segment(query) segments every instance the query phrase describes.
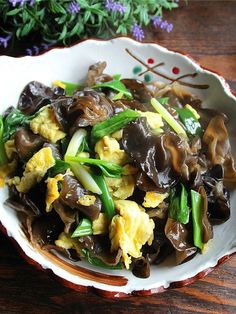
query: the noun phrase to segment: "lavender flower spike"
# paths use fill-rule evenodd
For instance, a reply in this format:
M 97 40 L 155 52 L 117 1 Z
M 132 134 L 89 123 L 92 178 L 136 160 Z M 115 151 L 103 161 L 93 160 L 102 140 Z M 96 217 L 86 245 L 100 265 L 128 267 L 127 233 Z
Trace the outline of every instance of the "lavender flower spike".
M 0 37 L 0 47 L 1 45 L 5 48 L 7 48 L 9 40 L 11 39 L 12 35 L 11 34 L 5 37 Z
M 153 23 L 154 27 L 156 27 L 160 26 L 160 25 L 162 22 L 162 18 L 159 16 L 154 16 L 152 17 L 151 18 L 151 19 Z
M 67 9 L 68 12 L 72 14 L 75 14 L 79 12 L 80 10 L 80 4 L 76 1 L 72 1 L 69 5 Z
M 173 28 L 173 24 L 171 23 L 170 22 L 166 28 L 167 32 L 170 33 L 171 32 Z
M 143 40 L 145 36 L 144 37 L 144 32 L 142 28 L 136 23 L 132 25 L 131 31 L 133 36 L 136 40 L 141 41 Z
M 115 2 L 112 0 L 106 0 L 105 7 L 107 11 L 115 12 L 119 12 L 121 15 L 125 13 L 126 9 L 126 7 L 119 2 Z
M 21 7 L 22 6 L 28 2 L 29 2 L 30 6 L 34 6 L 33 5 L 35 2 L 35 0 L 8 0 L 8 1 L 14 8 L 18 3 Z
M 160 26 L 161 29 L 166 29 L 168 25 L 168 22 L 166 20 L 162 22 Z

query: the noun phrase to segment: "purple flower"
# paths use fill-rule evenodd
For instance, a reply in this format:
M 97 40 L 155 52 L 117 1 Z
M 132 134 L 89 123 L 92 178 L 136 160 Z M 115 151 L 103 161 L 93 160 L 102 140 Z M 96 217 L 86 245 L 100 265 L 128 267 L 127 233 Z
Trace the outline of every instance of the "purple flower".
M 162 29 L 166 29 L 168 25 L 168 23 L 165 19 L 165 21 L 162 21 L 160 27 Z
M 133 36 L 136 40 L 141 41 L 143 40 L 145 36 L 144 37 L 144 32 L 142 28 L 136 23 L 132 25 L 131 31 Z
M 33 44 L 33 48 L 35 52 L 35 55 L 38 55 L 40 50 L 40 48 L 38 46 L 34 45 Z
M 119 12 L 120 14 L 124 14 L 126 10 L 126 7 L 119 2 L 115 2 L 112 0 L 106 0 L 105 7 L 108 10 L 106 11 Z
M 161 22 L 162 22 L 162 18 L 159 16 L 155 16 L 151 17 L 151 19 L 153 22 L 154 27 L 160 26 Z
M 11 39 L 12 35 L 11 34 L 5 37 L 0 37 L 0 47 L 1 45 L 5 48 L 7 48 L 9 40 Z
M 11 5 L 15 7 L 18 3 L 21 7 L 22 6 L 27 3 L 29 2 L 30 6 L 34 6 L 33 5 L 35 2 L 35 0 L 8 0 L 8 1 Z
M 34 55 L 38 55 L 40 51 L 40 47 L 39 47 L 35 45 L 34 44 L 32 48 L 28 48 L 25 50 L 27 54 L 28 55 L 33 56 Z
M 170 33 L 171 32 L 173 28 L 173 24 L 171 23 L 170 22 L 166 28 L 167 32 Z
M 76 1 L 72 1 L 69 5 L 67 9 L 68 12 L 72 14 L 75 14 L 79 12 L 80 10 L 80 4 Z
M 159 27 L 164 30 L 165 30 L 169 33 L 171 32 L 173 28 L 173 24 L 172 23 L 168 23 L 167 19 L 166 21 L 165 19 L 164 22 L 160 16 L 155 16 L 151 17 L 151 19 L 155 28 Z
M 27 55 L 32 56 L 33 54 L 33 53 L 32 49 L 27 48 L 26 51 Z

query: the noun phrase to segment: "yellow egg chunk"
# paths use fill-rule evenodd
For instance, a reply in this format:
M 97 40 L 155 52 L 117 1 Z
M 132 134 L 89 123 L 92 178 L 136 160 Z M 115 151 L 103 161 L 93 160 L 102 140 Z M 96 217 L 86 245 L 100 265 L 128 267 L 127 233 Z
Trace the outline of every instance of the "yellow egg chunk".
M 4 145 L 6 154 L 9 160 L 12 160 L 14 156 L 14 152 L 15 154 L 16 152 L 15 142 L 14 139 L 9 139 L 11 140 L 6 141 Z
M 78 200 L 77 203 L 82 205 L 85 206 L 90 206 L 94 204 L 96 200 L 96 197 L 93 195 L 85 195 L 81 196 Z
M 71 235 L 65 234 L 64 232 L 60 234 L 58 239 L 55 242 L 55 243 L 57 246 L 68 250 L 68 249 L 72 249 L 74 247 L 73 240 L 70 236 Z
M 115 207 L 119 214 L 114 216 L 110 225 L 109 230 L 109 235 L 111 242 L 111 250 L 115 251 L 121 248 L 123 260 L 128 270 L 131 263 L 131 257 L 138 258 L 142 256 L 141 249 L 143 245 L 147 243 L 151 246 L 154 236 L 154 229 L 155 225 L 153 220 L 149 218 L 148 214 L 146 214 L 143 208 L 136 203 L 132 201 L 126 200 L 116 200 L 115 203 Z
M 121 129 L 111 134 L 111 137 L 116 139 L 117 140 L 121 140 L 123 135 L 123 129 Z
M 139 169 L 130 164 L 126 164 L 123 168 L 123 175 L 130 175 L 137 174 L 139 170 L 137 170 Z
M 128 155 L 126 154 L 124 150 L 120 150 L 120 146 L 118 141 L 114 138 L 107 136 L 105 136 L 95 144 L 95 151 L 98 155 L 101 160 L 104 160 L 112 162 L 121 165 L 123 165 L 129 161 Z
M 57 122 L 55 119 L 51 108 L 46 107 L 46 108 L 39 112 L 39 114 L 33 119 L 32 119 L 30 123 L 30 127 L 34 134 L 39 134 L 50 141 L 50 142 L 55 143 L 59 140 L 64 138 L 67 134 L 62 131 L 61 131 Z
M 56 239 L 55 244 L 59 247 L 66 249 L 74 249 L 80 254 L 78 255 L 83 255 L 80 242 L 76 239 L 71 238 L 71 234 L 69 234 L 62 232 L 59 236 L 57 240 Z
M 153 112 L 149 112 L 149 111 L 146 112 L 138 111 L 142 117 L 146 117 L 147 119 L 148 124 L 149 124 L 152 129 L 158 129 L 164 126 L 161 115 L 157 113 Z
M 49 178 L 46 180 L 47 186 L 46 203 L 46 212 L 50 212 L 52 208 L 52 205 L 55 200 L 59 198 L 60 194 L 58 190 L 58 182 L 62 181 L 63 180 L 63 176 L 62 174 L 58 174 L 53 178 Z
M 61 81 L 60 80 L 56 80 L 52 82 L 53 87 L 54 86 L 57 86 L 65 90 L 66 89 L 66 85 Z
M 115 178 L 105 177 L 105 180 L 110 192 L 111 193 L 113 197 L 120 199 L 126 199 L 132 195 L 134 191 L 135 184 L 135 180 L 133 176 L 131 175 L 126 175 L 128 176 L 123 176 L 120 178 Z
M 101 213 L 100 212 L 98 219 L 94 220 L 92 223 L 93 235 L 104 234 L 108 233 L 109 229 L 109 223 L 110 221 L 106 215 L 107 214 Z
M 4 187 L 6 177 L 10 175 L 16 168 L 17 164 L 17 162 L 18 161 L 14 160 L 13 161 L 7 164 L 0 167 L 0 187 Z
M 144 202 L 141 204 L 145 207 L 151 208 L 155 208 L 159 206 L 164 200 L 165 199 L 167 198 L 169 194 L 167 193 L 148 192 L 147 191 L 144 198 Z
M 55 165 L 55 161 L 53 157 L 51 148 L 50 147 L 46 147 L 41 149 L 31 157 L 27 163 L 22 177 L 19 182 L 14 182 L 18 191 L 23 193 L 27 193 L 37 182 L 40 182 L 45 175 L 48 169 L 49 169 Z M 12 179 L 16 179 L 18 177 L 16 177 Z

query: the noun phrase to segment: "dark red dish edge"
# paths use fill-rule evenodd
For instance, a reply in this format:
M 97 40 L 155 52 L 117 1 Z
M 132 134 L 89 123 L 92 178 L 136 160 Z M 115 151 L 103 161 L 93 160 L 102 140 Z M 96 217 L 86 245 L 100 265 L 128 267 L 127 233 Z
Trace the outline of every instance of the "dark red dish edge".
M 173 282 L 166 288 L 162 286 L 160 287 L 147 290 L 141 290 L 133 291 L 129 293 L 110 291 L 103 290 L 92 286 L 87 286 L 77 285 L 58 276 L 54 274 L 51 269 L 45 269 L 38 263 L 34 260 L 27 256 L 18 243 L 14 238 L 8 236 L 7 232 L 4 226 L 0 222 L 0 230 L 4 235 L 8 237 L 16 248 L 20 255 L 31 265 L 38 269 L 53 275 L 56 280 L 61 283 L 65 286 L 76 291 L 83 293 L 94 293 L 99 296 L 107 298 L 127 298 L 133 296 L 147 296 L 155 294 L 164 292 L 170 289 L 182 288 L 183 287 L 191 284 L 198 280 L 203 278 L 212 271 L 220 265 L 224 263 L 232 257 L 236 252 L 229 255 L 226 255 L 219 259 L 216 265 L 213 267 L 208 268 L 200 272 L 194 276 L 190 278 L 180 281 Z M 171 49 L 167 49 L 169 50 L 186 56 L 203 69 L 218 75 L 223 81 L 223 83 L 228 90 L 236 97 L 236 92 L 233 90 L 231 88 L 222 75 L 215 71 L 203 66 L 190 55 L 184 52 L 177 50 Z M 80 43 L 87 41 L 100 41 L 104 42 L 110 40 L 105 40 L 93 38 L 81 40 L 68 47 L 53 47 L 46 51 L 41 53 L 35 57 L 42 55 L 53 49 L 65 49 L 70 48 Z M 155 42 L 144 42 L 144 44 L 153 44 L 165 48 L 161 45 Z M 118 36 L 114 38 L 127 38 L 135 42 L 135 40 L 127 36 Z
M 6 228 L 0 223 L 0 230 L 12 243 L 21 256 L 25 261 L 39 270 L 42 270 L 53 276 L 57 281 L 61 283 L 65 286 L 76 291 L 83 293 L 90 293 L 88 292 L 94 293 L 99 296 L 107 298 L 127 298 L 133 296 L 147 296 L 163 292 L 169 289 L 174 289 L 183 287 L 188 285 L 204 277 L 211 272 L 217 267 L 225 262 L 231 258 L 236 252 L 229 255 L 224 256 L 220 259 L 218 261 L 216 266 L 208 268 L 200 272 L 194 276 L 190 278 L 180 281 L 173 282 L 166 288 L 162 286 L 157 288 L 155 288 L 148 290 L 139 290 L 129 293 L 110 291 L 103 290 L 92 286 L 84 286 L 75 284 L 54 274 L 51 269 L 44 269 L 39 263 L 27 256 L 16 240 L 12 237 L 8 236 Z

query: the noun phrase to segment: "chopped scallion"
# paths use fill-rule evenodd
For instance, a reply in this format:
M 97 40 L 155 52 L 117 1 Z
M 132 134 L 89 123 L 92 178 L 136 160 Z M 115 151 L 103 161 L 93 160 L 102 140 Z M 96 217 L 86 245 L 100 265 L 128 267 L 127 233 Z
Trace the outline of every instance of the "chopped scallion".
M 151 98 L 151 103 L 154 108 L 162 117 L 172 128 L 176 133 L 185 137 L 186 138 L 188 138 L 186 133 L 182 126 L 177 122 L 174 118 L 163 105 L 161 105 L 155 98 Z
M 100 198 L 102 202 L 105 214 L 111 219 L 115 214 L 115 209 L 113 200 L 110 194 L 107 186 L 103 176 L 101 175 L 95 175 L 94 173 L 93 177 L 98 185 L 102 192 L 102 193 L 100 196 Z
M 128 109 L 113 116 L 109 119 L 93 126 L 91 134 L 91 140 L 92 144 L 94 144 L 100 139 L 107 135 L 111 134 L 121 129 L 130 122 L 138 118 L 140 115 L 138 112 L 131 109 Z
M 92 224 L 90 220 L 86 218 L 83 218 L 71 236 L 71 238 L 74 238 L 84 236 L 92 235 L 93 231 L 92 228 Z

